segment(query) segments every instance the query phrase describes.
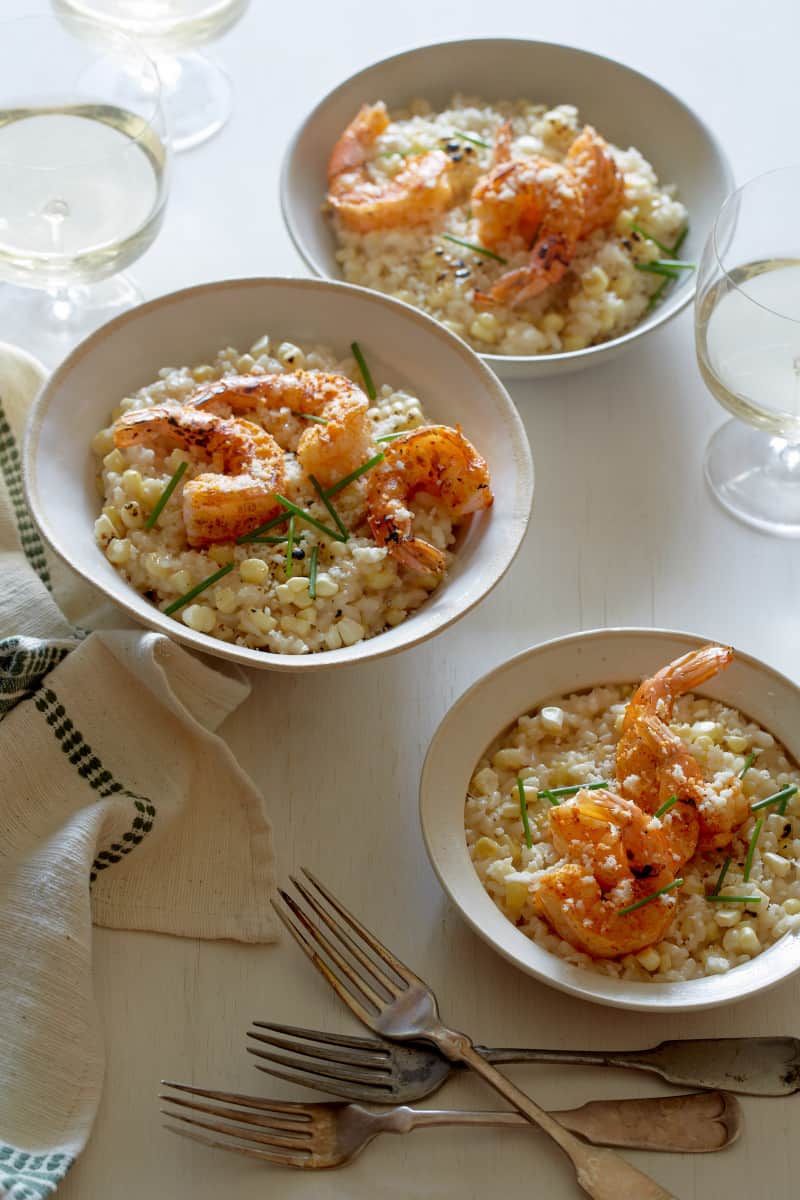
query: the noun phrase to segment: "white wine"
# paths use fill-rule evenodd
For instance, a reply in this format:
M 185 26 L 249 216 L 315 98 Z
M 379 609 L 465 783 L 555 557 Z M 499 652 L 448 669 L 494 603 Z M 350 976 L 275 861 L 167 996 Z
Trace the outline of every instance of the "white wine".
M 706 384 L 718 399 L 737 416 L 751 424 L 779 433 L 800 431 L 800 258 L 780 258 L 749 263 L 730 271 L 716 282 L 699 300 L 696 326 L 698 361 Z
M 136 36 L 150 49 L 165 53 L 171 53 L 201 44 L 221 34 L 239 19 L 249 0 L 54 0 L 55 9 L 66 15 L 71 15 Z
M 143 118 L 116 106 L 66 104 L 38 108 L 0 109 L 0 280 L 42 287 L 97 280 L 121 270 L 149 246 L 161 225 L 165 195 L 166 152 L 163 143 Z

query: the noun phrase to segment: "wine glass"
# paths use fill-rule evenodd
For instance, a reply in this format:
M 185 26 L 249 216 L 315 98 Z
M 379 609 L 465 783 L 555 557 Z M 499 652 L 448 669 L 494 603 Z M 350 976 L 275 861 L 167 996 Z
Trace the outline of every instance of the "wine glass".
M 222 34 L 240 18 L 250 0 L 52 0 L 55 10 L 65 18 L 77 17 L 105 28 L 116 29 L 136 37 L 155 60 L 162 83 L 162 102 L 166 113 L 173 150 L 180 151 L 195 147 L 219 131 L 227 121 L 232 108 L 232 90 L 229 78 L 218 66 L 192 49 Z
M 3 338 L 30 350 L 52 366 L 95 327 L 142 299 L 137 287 L 118 273 L 148 248 L 161 226 L 167 192 L 168 163 L 158 75 L 153 63 L 128 38 L 120 35 L 104 36 L 102 47 L 79 39 L 50 14 L 0 22 L 0 328 Z M 46 64 L 46 69 L 31 70 L 35 63 Z
M 695 309 L 696 350 L 702 377 L 714 396 L 735 416 L 712 436 L 705 457 L 705 477 L 720 503 L 740 520 L 771 534 L 800 537 L 800 225 L 797 198 L 800 193 L 800 166 L 789 166 L 758 176 L 732 194 L 720 210 L 706 245 L 699 270 Z

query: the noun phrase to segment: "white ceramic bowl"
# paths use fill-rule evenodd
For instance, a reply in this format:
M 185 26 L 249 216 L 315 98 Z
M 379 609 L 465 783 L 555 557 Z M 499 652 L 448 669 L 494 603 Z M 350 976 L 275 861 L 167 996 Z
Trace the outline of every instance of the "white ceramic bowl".
M 81 344 L 53 375 L 34 406 L 27 429 L 23 455 L 26 493 L 31 511 L 46 541 L 72 568 L 141 622 L 195 648 L 249 666 L 298 672 L 365 661 L 404 649 L 436 634 L 475 606 L 503 576 L 518 550 L 528 522 L 533 492 L 533 468 L 526 434 L 510 398 L 495 377 L 464 344 L 433 321 L 405 305 L 349 285 L 293 279 L 245 279 L 208 284 L 172 293 L 121 315 Z M 165 616 L 126 582 L 94 543 L 93 524 L 99 510 L 90 440 L 122 397 L 156 378 L 159 368 L 207 361 L 218 348 L 232 344 L 244 351 L 266 331 L 278 340 L 325 343 L 344 355 L 353 340 L 359 341 L 377 382 L 387 381 L 415 392 L 432 422 L 460 425 L 490 463 L 495 502 L 490 510 L 476 515 L 465 529 L 452 570 L 443 585 L 400 626 L 350 647 L 302 656 L 269 653 L 230 644 L 193 631 L 174 618 Z
M 281 201 L 285 223 L 299 253 L 314 273 L 327 279 L 341 279 L 332 227 L 322 210 L 326 195 L 326 167 L 333 143 L 363 103 L 384 99 L 390 109 L 405 106 L 411 98 L 422 96 L 443 108 L 457 90 L 491 100 L 524 96 L 536 102 L 576 104 L 584 120 L 596 126 L 607 139 L 621 147 L 636 146 L 653 165 L 662 184 L 675 183 L 690 215 L 690 231 L 681 256 L 697 262 L 716 214 L 733 185 L 731 171 L 721 147 L 699 117 L 668 90 L 633 69 L 596 54 L 566 46 L 514 39 L 481 39 L 436 44 L 400 53 L 360 71 L 327 95 L 307 117 L 288 146 L 281 177 Z M 538 356 L 481 355 L 503 379 L 543 377 L 585 368 L 610 358 L 671 318 L 694 298 L 694 275 L 685 271 L 664 302 L 627 334 L 585 350 Z
M 583 633 L 551 641 L 519 654 L 476 682 L 448 713 L 436 732 L 427 755 L 421 779 L 421 820 L 427 851 L 444 890 L 474 930 L 495 949 L 521 969 L 556 988 L 582 998 L 620 1008 L 653 1011 L 685 1011 L 712 1007 L 745 998 L 771 987 L 800 969 L 800 939 L 790 934 L 752 960 L 726 974 L 677 983 L 645 983 L 616 980 L 570 964 L 531 941 L 502 914 L 482 886 L 469 857 L 464 836 L 464 803 L 474 766 L 490 743 L 520 716 L 554 697 L 608 683 L 635 683 L 691 648 L 708 640 L 690 634 L 640 629 L 609 629 Z M 732 664 L 701 692 L 735 706 L 778 738 L 796 761 L 800 761 L 800 689 L 787 678 L 748 655 L 737 653 Z

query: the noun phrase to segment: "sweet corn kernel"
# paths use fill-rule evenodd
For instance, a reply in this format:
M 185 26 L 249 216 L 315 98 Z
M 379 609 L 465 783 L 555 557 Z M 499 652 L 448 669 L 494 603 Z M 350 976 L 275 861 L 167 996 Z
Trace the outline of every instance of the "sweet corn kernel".
M 233 589 L 229 587 L 217 587 L 214 592 L 215 605 L 219 612 L 225 615 L 231 614 L 235 609 L 237 605 L 237 596 Z
M 98 456 L 103 457 L 113 451 L 114 447 L 114 439 L 113 428 L 109 427 L 101 430 L 97 432 L 92 440 L 91 444 L 93 452 Z
M 338 624 L 338 629 L 343 643 L 348 646 L 352 645 L 363 639 L 365 632 L 364 627 L 357 621 L 345 616 Z
M 580 350 L 585 348 L 587 343 L 585 337 L 575 334 L 568 334 L 563 337 L 562 342 L 563 349 L 568 352 Z
M 697 739 L 703 737 L 708 738 L 710 744 L 716 744 L 722 741 L 725 734 L 725 728 L 720 724 L 713 721 L 697 721 L 691 727 L 692 736 Z
M 470 334 L 478 340 L 488 343 L 492 343 L 497 341 L 500 334 L 500 327 L 496 317 L 493 313 L 485 312 L 478 315 L 472 322 L 470 326 Z
M 479 859 L 485 859 L 503 856 L 503 848 L 494 840 L 485 836 L 481 836 L 475 844 L 474 851 L 475 856 Z
M 520 915 L 529 895 L 527 882 L 507 877 L 505 881 L 505 900 L 509 911 L 508 916 L 515 921 Z
M 277 626 L 277 621 L 267 609 L 250 608 L 241 616 L 240 627 L 246 631 L 262 637 L 272 632 Z
M 161 496 L 165 486 L 160 479 L 150 478 L 143 478 L 141 485 L 141 498 L 150 512 L 154 508 Z
M 309 586 L 309 579 L 303 576 L 294 576 L 288 580 L 286 585 L 293 598 L 308 592 Z
M 488 767 L 483 767 L 475 773 L 472 779 L 471 787 L 473 791 L 480 795 L 489 795 L 497 789 L 499 785 L 499 779 L 495 771 Z
M 125 459 L 119 450 L 115 448 L 103 457 L 103 465 L 106 470 L 116 472 L 121 472 L 125 469 L 126 463 Z
M 705 965 L 707 974 L 719 974 L 726 973 L 730 968 L 729 960 L 720 954 L 712 953 L 707 956 Z
M 791 864 L 787 859 L 782 856 L 770 851 L 767 851 L 762 854 L 762 860 L 769 869 L 771 873 L 779 877 L 786 877 L 791 869 Z
M 305 362 L 305 356 L 302 350 L 297 346 L 289 342 L 282 342 L 278 348 L 276 353 L 279 360 L 285 365 L 291 366 L 296 370 L 300 369 Z
M 121 520 L 126 529 L 141 529 L 144 524 L 144 515 L 141 507 L 138 501 L 130 500 L 123 505 L 120 511 Z
M 106 556 L 109 561 L 117 566 L 128 562 L 131 556 L 131 542 L 126 538 L 112 538 L 108 543 L 106 550 Z
M 387 611 L 385 615 L 386 624 L 392 627 L 395 627 L 404 621 L 407 615 L 406 611 L 401 609 L 392 608 Z
M 266 334 L 255 341 L 250 349 L 251 355 L 258 357 L 268 354 L 270 349 L 270 336 Z
M 139 471 L 129 468 L 124 471 L 122 475 L 122 487 L 126 494 L 130 499 L 139 501 L 144 498 L 142 477 Z
M 283 604 L 291 603 L 292 599 L 292 593 L 287 584 L 285 583 L 276 586 L 275 590 L 278 600 Z
M 723 928 L 730 928 L 737 925 L 741 919 L 742 913 L 736 904 L 729 909 L 718 907 L 715 913 L 715 918 L 717 925 Z
M 758 954 L 761 949 L 761 944 L 754 928 L 749 925 L 741 925 L 738 931 L 739 935 L 739 952 L 752 956 Z
M 621 209 L 617 215 L 614 225 L 614 232 L 623 237 L 631 233 L 631 224 L 634 218 L 630 210 L 625 209 Z
M 198 632 L 209 633 L 213 630 L 216 623 L 216 615 L 213 609 L 207 605 L 199 604 L 192 604 L 182 610 L 181 619 L 186 626 Z
M 581 282 L 582 289 L 586 295 L 595 297 L 601 295 L 607 288 L 609 280 L 608 276 L 603 268 L 598 265 L 594 265 L 587 273 L 583 275 Z
M 221 566 L 227 565 L 234 561 L 234 545 L 223 543 L 218 543 L 209 547 L 207 551 L 208 557 Z
M 795 915 L 800 913 L 800 899 L 793 897 L 791 897 L 784 901 L 783 906 L 784 912 L 788 915 Z
M 192 580 L 189 572 L 185 569 L 181 569 L 173 573 L 169 582 L 171 588 L 178 596 L 183 595 L 189 590 L 192 585 Z
M 330 650 L 334 650 L 340 648 L 342 645 L 342 639 L 339 633 L 337 626 L 334 624 L 326 634 L 324 639 L 327 647 Z
M 749 744 L 748 738 L 743 735 L 728 734 L 724 737 L 727 748 L 733 753 L 738 754 L 743 754 L 747 751 Z
M 492 759 L 492 764 L 495 769 L 500 770 L 509 770 L 516 771 L 525 765 L 525 754 L 520 749 L 513 747 L 507 747 L 499 750 L 495 753 Z
M 544 706 L 539 713 L 543 728 L 552 733 L 562 733 L 564 726 L 564 712 L 560 707 L 554 706 Z
M 198 382 L 207 382 L 215 378 L 215 373 L 214 368 L 207 364 L 203 364 L 193 369 L 192 374 L 193 378 Z
M 395 569 L 390 563 L 381 569 L 371 571 L 366 573 L 364 579 L 365 584 L 370 588 L 377 591 L 386 589 L 396 582 L 397 576 Z
M 318 597 L 327 598 L 331 597 L 337 594 L 339 590 L 339 584 L 328 574 L 324 572 L 317 575 L 316 586 L 316 593 Z
M 117 531 L 108 516 L 103 514 L 94 522 L 94 528 L 95 540 L 101 548 L 105 548 L 108 544 L 110 540 L 116 537 Z
M 661 961 L 661 957 L 657 950 L 651 946 L 646 949 L 637 955 L 637 960 L 645 970 L 652 973 L 658 970 Z
M 550 312 L 545 314 L 540 323 L 541 330 L 546 333 L 557 334 L 561 332 L 565 324 L 565 320 L 563 316 L 556 312 Z
M 300 637 L 305 637 L 308 633 L 310 629 L 310 623 L 298 616 L 287 615 L 281 618 L 281 626 L 284 631 L 295 634 Z
M 261 559 L 257 558 L 248 558 L 239 564 L 239 575 L 243 582 L 256 585 L 264 583 L 269 573 L 269 568 L 267 563 Z

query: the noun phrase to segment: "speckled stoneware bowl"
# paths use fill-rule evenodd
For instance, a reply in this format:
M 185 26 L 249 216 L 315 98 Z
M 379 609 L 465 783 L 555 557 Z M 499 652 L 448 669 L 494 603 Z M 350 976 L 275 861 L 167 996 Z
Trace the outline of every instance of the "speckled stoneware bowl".
M 286 152 L 280 185 L 283 216 L 295 246 L 312 272 L 327 279 L 341 279 L 331 223 L 324 214 L 327 161 L 336 139 L 363 103 L 384 100 L 390 109 L 404 106 L 414 97 L 424 96 L 437 106 L 445 106 L 456 91 L 492 100 L 525 97 L 537 103 L 577 105 L 584 120 L 596 126 L 608 140 L 621 147 L 636 146 L 654 167 L 661 183 L 675 183 L 689 212 L 690 230 L 681 257 L 696 262 L 717 212 L 734 183 L 725 154 L 704 122 L 668 89 L 627 66 L 588 51 L 549 43 L 509 39 L 479 39 L 442 43 L 406 51 L 375 63 L 347 79 L 318 103 L 296 132 Z M 660 326 L 691 302 L 694 294 L 694 275 L 684 271 L 663 303 L 628 333 L 584 350 L 537 356 L 481 355 L 502 379 L 539 378 L 591 367 L 614 356 Z
M 533 497 L 533 466 L 526 434 L 512 401 L 490 370 L 460 341 L 435 322 L 404 305 L 357 287 L 314 280 L 244 279 L 202 285 L 163 296 L 115 319 L 80 345 L 51 378 L 33 407 L 23 449 L 27 501 L 46 542 L 78 573 L 142 623 L 198 650 L 254 667 L 299 672 L 367 661 L 411 647 L 445 629 L 485 597 L 510 566 L 525 533 Z M 165 615 L 129 585 L 95 544 L 92 524 L 101 511 L 95 484 L 96 464 L 89 442 L 123 396 L 155 379 L 160 367 L 206 362 L 222 345 L 245 349 L 266 331 L 279 340 L 326 343 L 345 356 L 352 341 L 359 341 L 377 382 L 389 381 L 418 395 L 431 422 L 462 426 L 489 463 L 495 499 L 494 507 L 473 517 L 460 536 L 456 558 L 443 585 L 399 626 L 349 647 L 301 656 L 271 653 L 227 643 L 196 631 Z
M 642 679 L 666 663 L 713 638 L 649 629 L 608 629 L 582 633 L 554 640 L 522 652 L 476 682 L 447 714 L 432 739 L 421 778 L 421 822 L 427 850 L 442 887 L 472 928 L 506 959 L 547 984 L 581 998 L 620 1008 L 657 1012 L 708 1008 L 744 999 L 777 984 L 800 969 L 800 937 L 789 934 L 748 962 L 724 974 L 675 983 L 652 983 L 617 980 L 571 964 L 532 942 L 499 910 L 484 889 L 469 858 L 464 833 L 464 803 L 475 764 L 492 741 L 522 714 L 537 708 L 549 699 L 608 683 L 630 683 Z M 697 692 L 738 708 L 781 741 L 795 761 L 800 763 L 800 690 L 792 681 L 753 657 L 737 652 L 731 666 Z

